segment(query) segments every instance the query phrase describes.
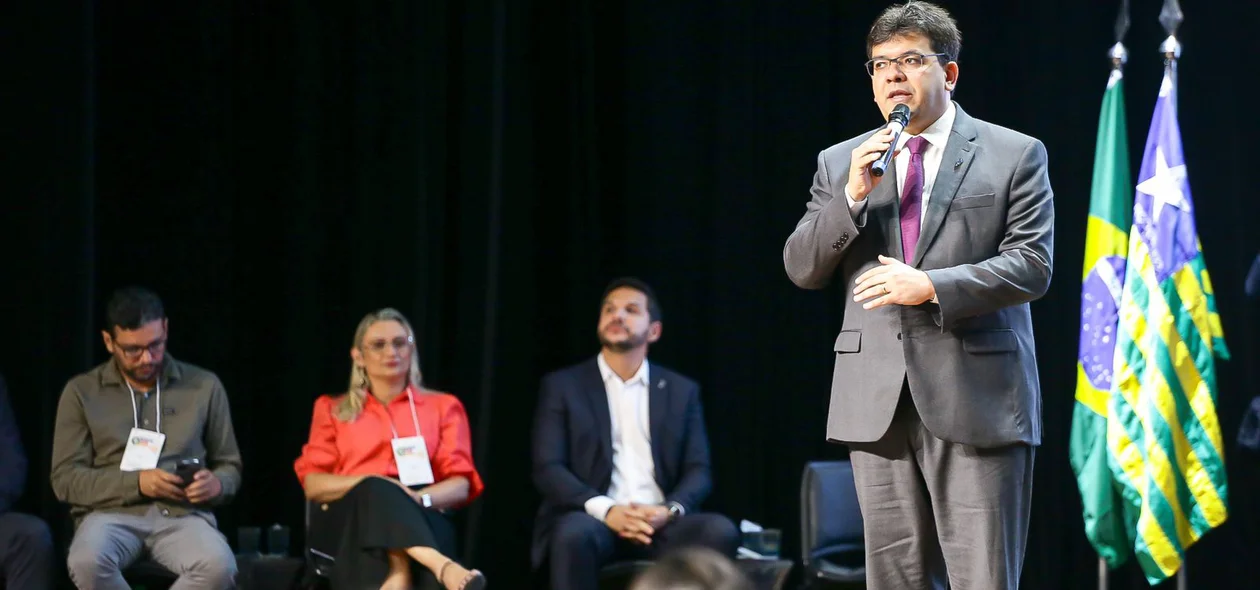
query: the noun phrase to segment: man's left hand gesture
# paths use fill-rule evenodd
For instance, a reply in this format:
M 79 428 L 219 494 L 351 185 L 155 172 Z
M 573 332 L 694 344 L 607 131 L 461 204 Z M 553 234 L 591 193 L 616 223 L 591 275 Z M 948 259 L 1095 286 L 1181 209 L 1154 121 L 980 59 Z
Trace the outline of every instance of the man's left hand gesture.
M 881 266 L 870 269 L 857 278 L 854 293 L 854 300 L 858 302 L 867 301 L 863 305 L 864 309 L 873 309 L 891 304 L 906 305 L 917 305 L 932 299 L 935 295 L 934 285 L 925 273 L 896 259 L 880 255 L 879 259 Z
M 212 500 L 218 497 L 222 492 L 222 484 L 215 474 L 211 471 L 203 469 L 195 473 L 193 481 L 186 489 L 185 492 L 189 502 L 194 504 L 198 504 Z

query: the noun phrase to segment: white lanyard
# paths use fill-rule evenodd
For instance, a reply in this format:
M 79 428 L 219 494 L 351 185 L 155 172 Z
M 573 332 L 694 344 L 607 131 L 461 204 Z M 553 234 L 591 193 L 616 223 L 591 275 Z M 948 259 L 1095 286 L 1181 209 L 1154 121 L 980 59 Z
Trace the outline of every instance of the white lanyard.
M 127 386 L 131 395 L 129 396 L 133 409 L 133 423 L 135 428 L 139 428 L 138 410 L 135 400 L 135 392 L 130 383 L 124 377 L 124 382 Z M 156 392 L 156 426 L 155 431 L 160 433 L 160 419 L 161 415 L 160 392 L 160 381 L 155 382 Z
M 411 388 L 407 387 L 407 393 L 413 421 L 415 436 L 420 436 L 418 424 L 418 420 L 414 404 Z M 386 406 L 387 417 L 389 418 L 391 430 L 393 434 L 393 439 L 398 439 L 399 435 L 393 423 L 392 414 L 390 414 L 388 406 Z

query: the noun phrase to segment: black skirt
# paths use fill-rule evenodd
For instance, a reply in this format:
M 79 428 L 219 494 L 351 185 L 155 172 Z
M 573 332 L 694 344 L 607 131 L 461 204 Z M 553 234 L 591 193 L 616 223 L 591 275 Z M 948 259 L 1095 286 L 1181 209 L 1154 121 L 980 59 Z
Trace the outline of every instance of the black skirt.
M 455 533 L 450 521 L 437 511 L 423 508 L 395 483 L 370 476 L 350 490 L 343 498 L 312 511 L 310 527 L 310 547 L 334 555 L 336 561 L 330 576 L 331 590 L 378 590 L 389 573 L 388 551 L 418 546 L 431 547 L 448 556 L 455 553 Z M 443 588 L 431 572 L 408 557 L 412 566 L 413 588 L 426 590 Z

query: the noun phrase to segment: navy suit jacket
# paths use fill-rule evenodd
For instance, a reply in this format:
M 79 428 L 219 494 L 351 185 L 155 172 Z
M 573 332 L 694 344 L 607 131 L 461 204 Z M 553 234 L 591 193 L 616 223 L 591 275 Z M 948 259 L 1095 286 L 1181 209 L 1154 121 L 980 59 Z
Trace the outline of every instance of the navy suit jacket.
M 613 469 L 610 413 L 606 391 L 596 358 L 546 375 L 542 381 L 532 437 L 533 480 L 543 499 L 535 521 L 532 560 L 535 569 L 544 562 L 552 528 L 556 519 L 570 511 L 585 511 L 585 501 L 608 492 Z M 690 379 L 652 362 L 649 366 L 649 427 L 656 482 L 664 494 L 666 503 L 677 502 L 689 513 L 697 510 L 711 490 L 710 456 L 698 384 Z
M 9 403 L 9 397 L 4 379 L 0 375 L 0 514 L 7 513 L 22 495 L 27 473 L 27 461 L 24 455 L 15 414 Z

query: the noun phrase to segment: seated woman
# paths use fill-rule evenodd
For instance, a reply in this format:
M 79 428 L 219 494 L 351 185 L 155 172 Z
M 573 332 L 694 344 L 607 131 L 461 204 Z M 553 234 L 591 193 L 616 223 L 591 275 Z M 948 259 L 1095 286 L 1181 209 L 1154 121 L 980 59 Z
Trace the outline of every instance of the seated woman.
M 477 590 L 485 587 L 485 578 L 478 570 L 467 570 L 447 556 L 454 552 L 454 529 L 441 510 L 463 506 L 481 494 L 484 485 L 472 462 L 469 422 L 461 402 L 453 396 L 422 389 L 413 329 L 404 317 L 393 309 L 384 309 L 366 316 L 357 327 L 350 355 L 353 361 L 348 393 L 336 396 L 322 395 L 315 403 L 309 441 L 294 466 L 308 500 L 322 503 L 319 520 L 334 530 L 336 563 L 330 580 L 334 589 L 410 589 L 413 583 L 411 558 L 428 570 L 418 570 L 417 585 L 452 590 Z

